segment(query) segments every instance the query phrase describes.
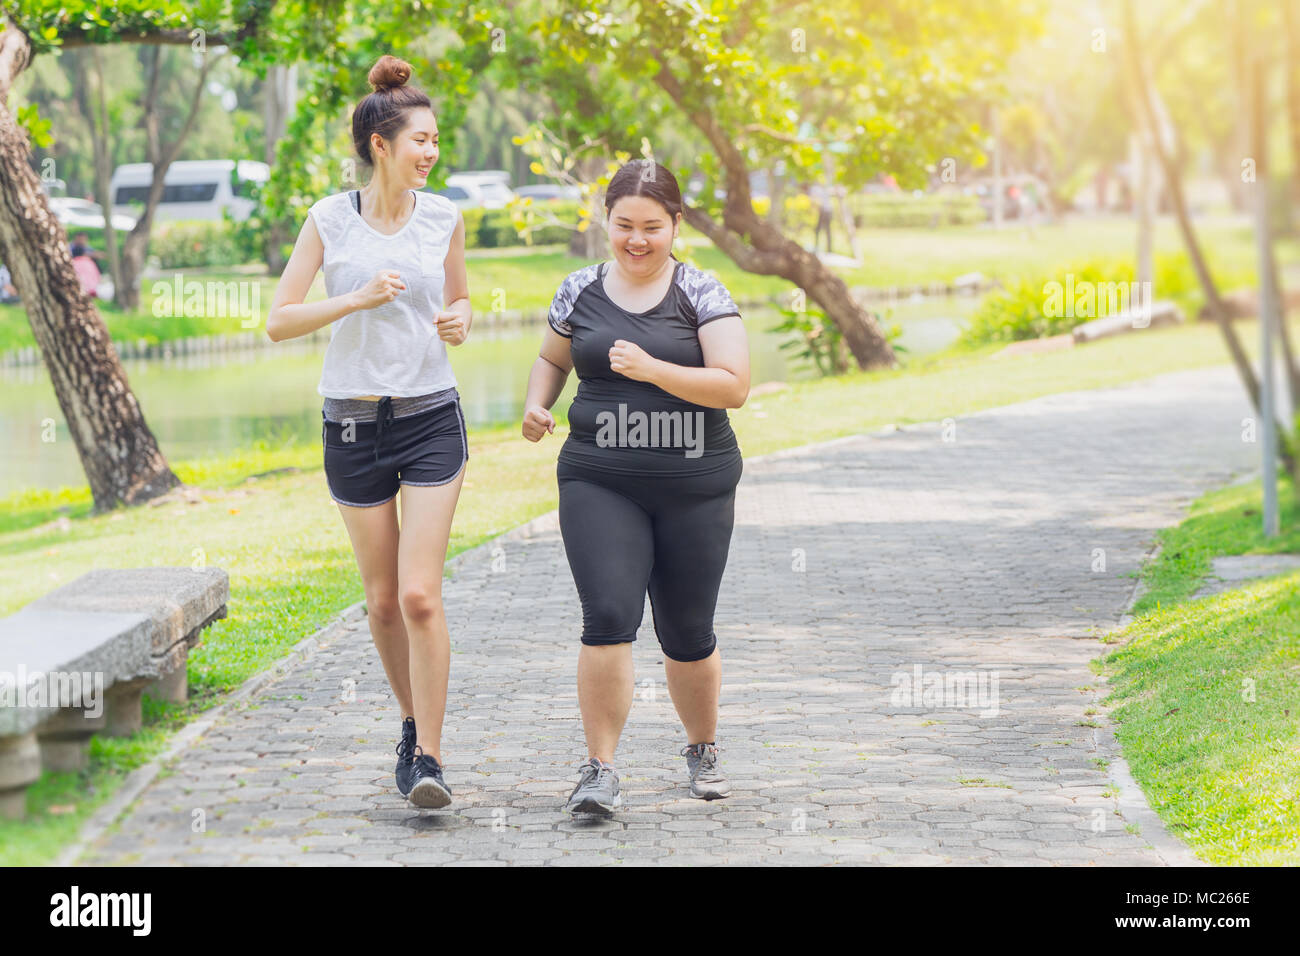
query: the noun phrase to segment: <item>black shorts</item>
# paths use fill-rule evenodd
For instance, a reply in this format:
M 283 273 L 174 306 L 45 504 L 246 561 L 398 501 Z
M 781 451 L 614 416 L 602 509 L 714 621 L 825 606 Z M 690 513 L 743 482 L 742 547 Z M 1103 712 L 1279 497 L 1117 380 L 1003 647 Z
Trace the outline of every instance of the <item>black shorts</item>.
M 327 420 L 322 409 L 322 435 L 324 468 L 331 497 L 340 504 L 356 507 L 371 507 L 385 503 L 396 496 L 400 485 L 431 486 L 444 485 L 455 479 L 468 460 L 467 430 L 459 399 L 414 415 L 394 418 L 382 414 L 391 407 L 391 400 L 381 399 L 379 421 L 342 423 Z

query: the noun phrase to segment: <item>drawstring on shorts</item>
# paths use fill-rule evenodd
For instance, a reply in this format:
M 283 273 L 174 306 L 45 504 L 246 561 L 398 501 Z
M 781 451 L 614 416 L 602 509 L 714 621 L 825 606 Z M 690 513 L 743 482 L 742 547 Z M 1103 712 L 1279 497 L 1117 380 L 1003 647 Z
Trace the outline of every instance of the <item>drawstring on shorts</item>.
M 384 396 L 379 399 L 377 414 L 377 424 L 374 448 L 374 462 L 378 464 L 382 437 L 393 421 L 392 399 L 388 396 Z

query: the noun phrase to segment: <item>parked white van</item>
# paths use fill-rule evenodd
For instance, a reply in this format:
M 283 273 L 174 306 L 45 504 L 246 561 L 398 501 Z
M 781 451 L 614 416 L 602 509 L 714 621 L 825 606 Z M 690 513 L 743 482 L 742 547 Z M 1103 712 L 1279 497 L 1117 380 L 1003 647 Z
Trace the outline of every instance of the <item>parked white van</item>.
M 174 161 L 168 168 L 164 180 L 164 191 L 155 213 L 156 219 L 221 220 L 223 209 L 229 208 L 233 217 L 238 220 L 247 219 L 254 205 L 248 194 L 247 183 L 265 183 L 269 178 L 269 166 L 259 161 L 227 160 Z M 146 201 L 153 174 L 152 163 L 136 163 L 117 166 L 110 183 L 114 213 L 135 214 L 129 203 Z M 236 185 L 232 189 L 232 171 L 237 173 Z

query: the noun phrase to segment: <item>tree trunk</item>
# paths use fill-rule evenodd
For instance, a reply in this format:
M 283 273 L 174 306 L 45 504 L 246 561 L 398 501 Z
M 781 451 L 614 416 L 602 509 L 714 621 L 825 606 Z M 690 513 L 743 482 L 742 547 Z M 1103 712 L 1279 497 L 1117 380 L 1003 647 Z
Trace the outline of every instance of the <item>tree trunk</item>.
M 269 168 L 275 165 L 276 146 L 285 134 L 290 119 L 296 109 L 297 75 L 297 64 L 272 66 L 268 71 L 265 89 L 265 136 L 264 159 Z M 283 252 L 284 245 L 293 241 L 294 235 L 292 224 L 285 221 L 269 223 L 264 243 L 263 254 L 269 274 L 280 276 L 287 264 L 288 258 Z
M 1133 196 L 1137 233 L 1136 278 L 1140 289 L 1153 289 L 1154 275 L 1153 259 L 1154 243 L 1154 193 L 1151 161 L 1143 147 L 1142 138 L 1135 132 L 1130 137 L 1130 173 L 1133 183 Z
M 90 47 L 83 50 L 68 51 L 74 65 L 75 93 L 80 111 L 90 133 L 94 160 L 95 198 L 104 211 L 105 221 L 104 240 L 107 259 L 115 290 L 121 286 L 123 276 L 116 232 L 112 227 L 112 212 L 113 198 L 111 194 L 112 148 L 109 131 L 102 64 L 99 47 Z M 94 102 L 91 97 L 92 86 L 95 93 Z
M 769 175 L 770 210 L 766 221 L 774 228 L 779 231 L 784 228 L 784 212 L 786 179 L 784 161 L 777 161 Z
M 655 80 L 713 146 L 725 169 L 727 194 L 721 225 L 701 209 L 684 205 L 684 220 L 708 237 L 743 270 L 755 274 L 780 276 L 796 284 L 821 307 L 840 330 L 859 367 L 864 370 L 895 367 L 895 353 L 874 317 L 853 299 L 845 283 L 816 257 L 755 214 L 751 199 L 748 168 L 743 156 L 709 111 L 687 101 L 681 84 L 666 66 L 666 58 L 661 52 L 651 49 L 660 65 Z
M 200 100 L 206 85 L 206 78 L 217 55 L 207 49 L 202 55 L 202 63 L 182 131 L 172 143 L 164 143 L 161 139 L 159 129 L 161 119 L 157 104 L 161 73 L 161 47 L 152 46 L 142 54 L 142 59 L 148 58 L 149 80 L 143 107 L 143 123 L 146 133 L 146 156 L 152 167 L 152 181 L 143 212 L 124 242 L 121 266 L 122 271 L 121 284 L 115 291 L 115 302 L 124 310 L 133 311 L 139 308 L 139 278 L 144 269 L 154 215 L 163 195 L 167 170 L 178 154 L 196 119 Z
M 1282 0 L 1285 23 L 1285 42 L 1283 64 L 1285 79 L 1288 127 L 1291 150 L 1291 172 L 1293 201 L 1300 204 L 1300 0 Z
M 864 370 L 895 367 L 896 360 L 893 350 L 872 314 L 855 301 L 843 280 L 811 253 L 758 218 L 749 206 L 747 217 L 742 207 L 732 206 L 729 193 L 726 226 L 720 226 L 701 210 L 687 206 L 683 216 L 692 226 L 707 236 L 740 267 L 749 273 L 780 276 L 792 282 L 821 307 L 840 330 L 859 367 Z M 746 234 L 752 237 L 753 246 L 746 245 L 739 237 Z
M 1152 151 L 1158 161 L 1188 254 L 1206 299 L 1207 309 L 1219 327 L 1227 348 L 1254 408 L 1258 411 L 1260 407 L 1259 384 L 1253 369 L 1238 340 L 1215 282 L 1208 268 L 1192 225 L 1182 190 L 1180 173 L 1162 139 L 1160 114 L 1142 64 L 1132 0 L 1124 0 L 1125 41 L 1123 45 L 1127 64 Z
M 30 63 L 30 46 L 23 33 L 7 23 L 0 35 L 0 254 L 9 267 L 24 304 L 53 387 L 87 477 L 97 511 L 109 510 L 121 503 L 134 504 L 163 493 L 180 483 L 163 457 L 137 403 L 104 324 L 92 301 L 83 293 L 73 268 L 65 231 L 51 211 L 30 164 L 30 147 L 7 105 L 12 79 Z

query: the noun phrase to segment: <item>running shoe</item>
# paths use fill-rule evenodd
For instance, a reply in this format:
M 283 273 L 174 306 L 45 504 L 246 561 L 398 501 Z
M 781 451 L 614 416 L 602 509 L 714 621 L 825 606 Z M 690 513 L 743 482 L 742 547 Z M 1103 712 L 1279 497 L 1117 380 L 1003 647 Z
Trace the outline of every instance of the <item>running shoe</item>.
M 612 766 L 603 764 L 596 758 L 592 757 L 585 763 L 581 765 L 579 781 L 569 797 L 565 807 L 567 813 L 588 813 L 608 815 L 622 805 L 618 774 Z
M 714 743 L 702 743 L 688 746 L 680 752 L 686 757 L 690 786 L 690 795 L 695 798 L 709 800 L 727 797 L 731 793 L 729 781 L 717 770 L 718 749 Z
M 443 769 L 435 758 L 422 752 L 414 755 L 411 790 L 408 795 L 408 800 L 417 807 L 435 809 L 445 807 L 451 802 L 452 794 L 443 777 Z
M 413 716 L 403 719 L 401 738 L 395 750 L 398 756 L 395 773 L 397 789 L 401 795 L 405 797 L 410 793 L 413 782 L 412 778 L 414 757 L 414 749 L 417 739 L 416 728 Z

